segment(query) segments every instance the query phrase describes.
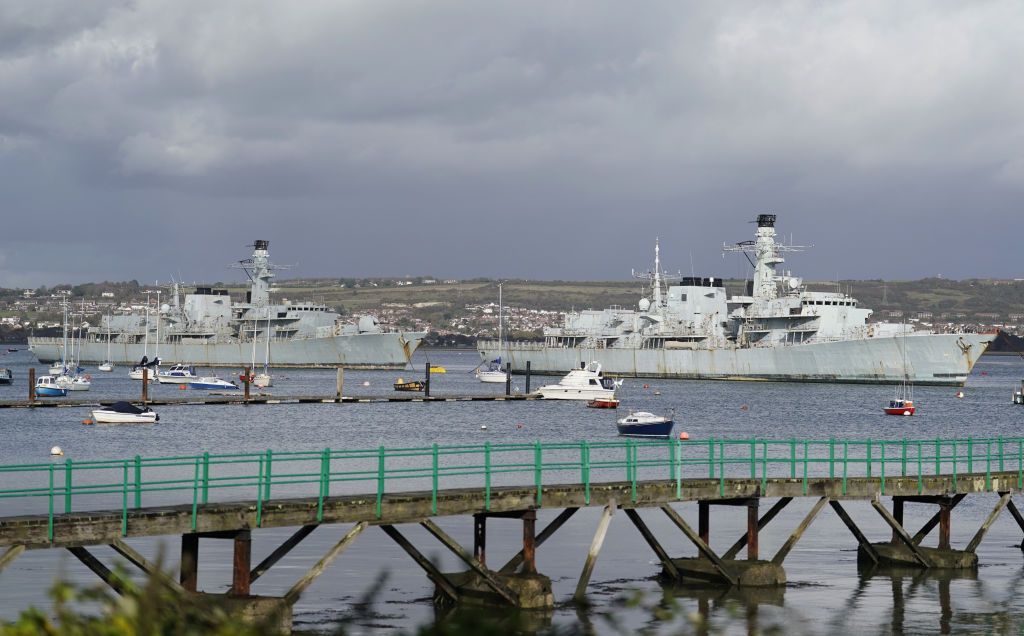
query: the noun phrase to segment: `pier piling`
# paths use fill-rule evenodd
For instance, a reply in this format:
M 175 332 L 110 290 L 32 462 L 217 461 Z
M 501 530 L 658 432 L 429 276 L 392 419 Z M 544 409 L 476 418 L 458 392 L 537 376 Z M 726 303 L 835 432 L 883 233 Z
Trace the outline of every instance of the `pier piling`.
M 424 393 L 425 398 L 430 396 L 431 380 L 430 365 L 429 361 L 425 363 L 425 370 Z
M 148 399 L 149 371 L 149 369 L 143 366 L 142 373 L 142 381 L 141 398 L 143 406 L 147 405 Z
M 505 395 L 507 396 L 511 395 L 511 388 L 512 384 L 511 380 L 512 376 L 511 369 L 511 363 L 506 361 L 506 368 L 505 366 L 506 376 L 506 380 Z
M 527 359 L 526 363 L 525 378 L 525 393 L 529 394 L 531 391 L 531 361 Z
M 340 400 L 343 394 L 344 378 L 344 367 L 338 367 L 336 374 L 336 398 Z
M 28 371 L 28 400 L 30 404 L 34 404 L 36 399 L 35 387 L 36 379 L 36 371 L 34 367 L 30 367 Z

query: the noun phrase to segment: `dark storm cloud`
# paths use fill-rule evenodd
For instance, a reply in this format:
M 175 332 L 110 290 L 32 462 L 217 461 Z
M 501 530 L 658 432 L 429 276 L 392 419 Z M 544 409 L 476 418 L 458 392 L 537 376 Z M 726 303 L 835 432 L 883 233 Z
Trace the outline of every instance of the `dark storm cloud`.
M 656 234 L 669 267 L 733 275 L 738 266 L 719 257 L 721 242 L 750 238 L 749 220 L 760 211 L 778 211 L 780 233 L 817 246 L 789 263 L 808 278 L 1018 275 L 1013 227 L 1024 182 L 1024 86 L 1018 80 L 1024 10 L 1018 3 L 700 3 L 246 2 L 15 2 L 0 4 L 0 169 L 4 224 L 0 247 L 0 284 L 25 285 L 87 279 L 226 279 L 225 263 L 244 257 L 251 238 L 270 238 L 276 261 L 299 263 L 294 275 L 430 274 L 446 277 L 618 278 L 646 262 Z

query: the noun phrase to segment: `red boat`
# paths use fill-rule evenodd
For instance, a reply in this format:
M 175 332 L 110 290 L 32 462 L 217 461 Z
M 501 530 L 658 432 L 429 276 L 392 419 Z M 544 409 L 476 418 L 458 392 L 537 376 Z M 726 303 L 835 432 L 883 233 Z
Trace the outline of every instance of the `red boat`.
M 596 408 L 615 409 L 619 405 L 620 401 L 614 398 L 597 398 L 599 399 L 594 399 L 587 402 L 587 407 L 592 408 Z
M 915 409 L 913 401 L 909 400 L 896 399 L 889 402 L 889 406 L 884 409 L 885 413 L 888 415 L 899 415 L 910 416 L 914 415 Z

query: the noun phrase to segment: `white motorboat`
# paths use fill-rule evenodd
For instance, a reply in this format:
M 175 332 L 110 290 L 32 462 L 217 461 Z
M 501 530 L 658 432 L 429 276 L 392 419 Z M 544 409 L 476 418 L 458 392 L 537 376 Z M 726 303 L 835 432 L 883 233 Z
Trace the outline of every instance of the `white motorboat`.
M 54 362 L 48 369 L 48 374 L 52 376 L 57 376 L 62 375 L 65 371 L 65 366 L 63 362 Z
M 106 361 L 98 365 L 97 369 L 102 372 L 112 372 L 114 368 L 113 362 Z
M 254 376 L 252 382 L 253 385 L 259 388 L 265 388 L 273 386 L 272 378 L 269 374 L 265 373 L 259 373 Z
M 35 389 L 34 388 L 36 397 L 63 397 L 67 395 L 67 389 L 57 385 L 53 377 L 48 375 L 44 375 L 37 378 Z
M 156 372 L 157 381 L 162 384 L 189 384 L 198 377 L 193 366 L 185 364 L 174 364 L 165 372 Z
M 91 389 L 91 378 L 87 375 L 59 375 L 54 380 L 56 385 L 69 391 L 85 391 Z
M 109 406 L 93 410 L 92 412 L 93 418 L 96 423 L 153 423 L 160 420 L 158 414 L 147 407 L 141 408 L 135 406 L 127 402 L 119 401 Z
M 215 376 L 205 376 L 194 379 L 189 385 L 189 388 L 201 390 L 237 390 L 240 388 L 235 384 Z
M 601 364 L 595 361 L 588 364 L 584 364 L 578 369 L 574 369 L 557 384 L 543 386 L 536 392 L 545 399 L 580 400 L 611 399 L 615 397 L 616 388 L 621 385 L 621 381 L 614 381 L 603 376 Z

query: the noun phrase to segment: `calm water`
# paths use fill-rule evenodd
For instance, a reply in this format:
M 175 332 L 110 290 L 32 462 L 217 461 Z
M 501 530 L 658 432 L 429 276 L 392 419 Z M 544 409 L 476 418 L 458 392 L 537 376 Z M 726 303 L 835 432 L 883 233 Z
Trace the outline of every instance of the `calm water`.
M 216 452 L 307 450 L 462 443 L 615 439 L 614 412 L 587 409 L 575 402 L 512 402 L 176 407 L 160 407 L 160 424 L 130 427 L 81 426 L 88 408 L 0 410 L 0 464 L 49 461 L 48 449 L 56 443 L 76 460 Z M 785 562 L 789 586 L 751 596 L 692 590 L 673 591 L 685 615 L 701 611 L 709 616 L 712 627 L 736 633 L 778 626 L 792 633 L 873 632 L 978 632 L 1024 625 L 1024 601 L 1018 593 L 1024 580 L 1021 533 L 1008 513 L 1000 517 L 979 549 L 981 566 L 975 576 L 956 578 L 857 575 L 855 540 L 829 509 L 824 510 Z M 879 407 L 892 393 L 891 387 L 642 380 L 627 380 L 621 394 L 625 406 L 658 412 L 676 409 L 678 426 L 695 438 L 880 438 L 1021 435 L 1024 409 L 1010 404 L 1010 393 L 1024 375 L 1024 364 L 1016 357 L 986 357 L 978 364 L 960 400 L 954 388 L 917 388 L 918 415 L 910 419 L 881 416 Z M 372 614 L 358 622 L 364 632 L 409 629 L 433 617 L 432 587 L 419 569 L 376 528 L 371 528 L 310 588 L 295 608 L 297 628 L 317 629 L 350 614 L 352 605 L 381 573 L 388 575 Z M 581 616 L 601 631 L 611 631 L 597 614 L 611 610 L 630 629 L 659 626 L 649 609 L 664 593 L 654 579 L 658 561 L 622 514 L 615 516 L 590 585 L 597 612 Z M 26 553 L 0 575 L 0 617 L 9 618 L 30 604 L 46 605 L 45 591 L 57 575 L 91 585 L 95 581 L 73 557 L 59 550 Z M 599 510 L 582 510 L 537 551 L 538 569 L 552 578 L 557 601 L 571 597 L 597 522 Z M 342 525 L 322 527 L 255 584 L 254 594 L 281 594 L 348 529 Z M 504 386 L 479 384 L 469 372 L 479 362 L 475 352 L 431 353 L 431 361 L 445 365 L 449 373 L 432 377 L 432 394 L 503 393 Z M 286 370 L 275 375 L 274 395 L 333 394 L 335 375 L 331 370 Z M 203 540 L 199 587 L 208 591 L 224 591 L 230 583 L 230 542 Z M 415 372 L 346 372 L 346 395 L 388 395 L 395 377 L 420 377 L 424 358 L 418 353 Z M 963 547 L 995 503 L 994 495 L 969 498 L 953 512 L 953 542 Z M 761 535 L 761 556 L 771 556 L 812 506 L 811 499 L 793 502 Z M 497 563 L 517 552 L 522 530 L 517 521 L 492 520 L 488 527 L 488 562 Z M 75 397 L 137 397 L 140 383 L 128 381 L 124 366 L 110 375 L 93 371 L 93 391 Z M 712 512 L 712 545 L 722 551 L 744 531 L 744 513 L 726 508 Z M 673 555 L 692 555 L 694 550 L 664 516 L 644 510 L 644 518 Z M 867 503 L 851 502 L 847 507 L 872 541 L 888 538 L 888 529 Z M 0 358 L 16 374 L 16 386 L 0 388 L 0 399 L 23 397 L 30 355 L 23 351 Z M 462 569 L 424 530 L 408 526 L 407 537 L 447 569 Z M 259 560 L 290 534 L 289 530 L 254 531 L 254 559 Z M 465 545 L 472 545 L 470 519 L 445 517 L 438 523 Z M 907 526 L 919 526 L 934 511 L 934 507 L 907 505 Z M 549 620 L 557 626 L 582 619 L 571 606 L 560 606 Z M 618 608 L 615 600 L 636 590 L 645 594 L 646 602 L 633 609 Z M 161 540 L 132 540 L 141 552 L 156 557 Z M 188 395 L 173 385 L 152 387 L 153 395 Z M 30 504 L 7 500 L 0 503 L 8 515 Z M 678 510 L 694 524 L 697 506 L 684 503 Z M 540 528 L 558 512 L 541 510 Z M 10 476 L 0 475 L 0 489 L 13 486 Z M 109 563 L 113 553 L 99 548 L 95 551 Z M 173 555 L 178 546 L 169 540 L 163 543 Z M 534 388 L 553 379 L 534 377 Z

